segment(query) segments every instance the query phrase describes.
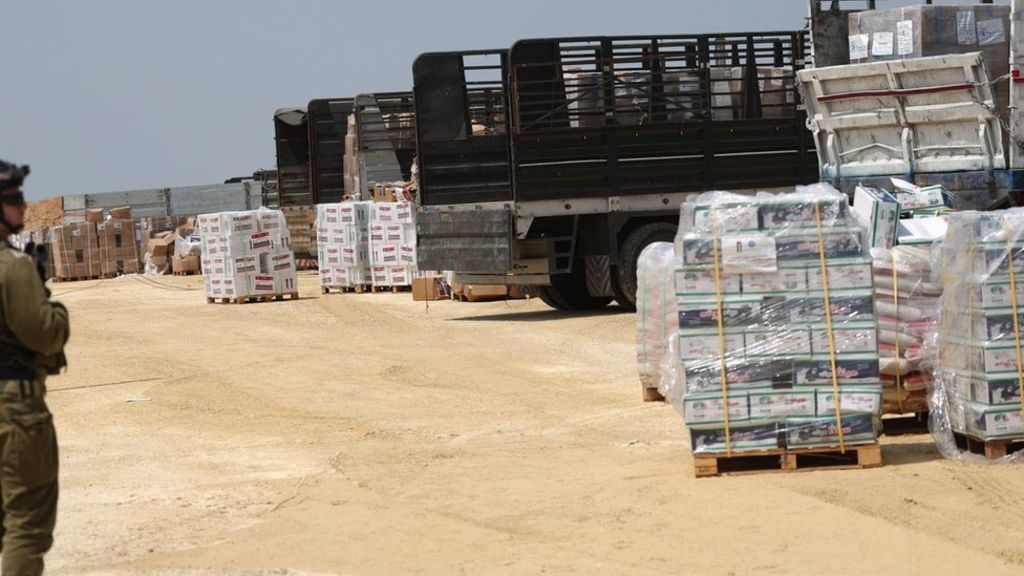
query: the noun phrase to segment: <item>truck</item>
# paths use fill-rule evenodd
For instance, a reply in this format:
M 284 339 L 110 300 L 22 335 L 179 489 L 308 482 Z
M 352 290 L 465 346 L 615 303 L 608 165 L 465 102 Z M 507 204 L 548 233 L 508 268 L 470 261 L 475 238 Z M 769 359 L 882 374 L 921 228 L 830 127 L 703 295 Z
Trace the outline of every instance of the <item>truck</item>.
M 960 3 L 971 8 L 939 7 L 940 19 L 902 37 L 916 48 L 901 52 L 901 58 L 919 56 L 924 49 L 963 53 L 980 52 L 987 66 L 963 54 L 919 65 L 876 54 L 854 54 L 853 62 L 869 62 L 874 69 L 850 68 L 852 40 L 883 41 L 868 29 L 850 31 L 851 14 L 879 17 L 875 0 L 809 0 L 809 30 L 763 33 L 524 39 L 507 51 L 426 53 L 413 63 L 421 194 L 417 223 L 419 268 L 453 271 L 461 282 L 533 286 L 548 305 L 565 311 L 602 308 L 614 300 L 625 310 L 635 310 L 637 257 L 647 244 L 674 238 L 679 206 L 688 195 L 718 188 L 745 194 L 825 181 L 850 194 L 858 183 L 886 186 L 894 176 L 924 185 L 941 183 L 951 192 L 955 208 L 989 209 L 1020 203 L 1022 189 L 1020 120 L 1016 112 L 1022 86 L 1020 40 L 999 47 L 999 34 L 1010 35 L 1005 7 L 992 6 L 990 1 Z M 482 134 L 472 130 L 480 90 L 503 95 L 494 128 Z M 970 47 L 973 27 L 958 27 L 959 11 L 985 25 L 985 45 Z M 1019 29 L 1022 0 L 1014 0 L 1013 23 Z M 887 90 L 880 106 L 863 104 L 881 96 L 872 90 Z M 935 41 L 934 29 L 953 37 L 952 42 Z M 863 107 L 863 114 L 848 114 L 843 106 Z
M 357 160 L 360 180 L 368 186 L 373 183 L 410 179 L 415 151 L 413 98 L 411 91 L 358 94 L 351 98 L 314 98 L 303 108 L 283 108 L 275 111 L 274 118 L 277 165 L 277 194 L 266 204 L 280 207 L 305 206 L 340 201 L 347 196 L 368 197 L 368 188 L 358 191 L 345 189 L 345 164 L 350 152 Z M 351 150 L 345 149 L 351 118 L 356 146 Z
M 753 192 L 786 188 L 818 180 L 817 155 L 796 90 L 796 73 L 810 63 L 810 37 L 807 30 L 720 34 L 554 38 L 521 40 L 507 50 L 425 53 L 413 63 L 421 202 L 417 216 L 419 269 L 456 271 L 456 280 L 469 283 L 531 286 L 547 305 L 564 310 L 598 309 L 616 301 L 623 309 L 635 310 L 637 259 L 647 244 L 674 238 L 680 205 L 689 194 L 718 189 Z

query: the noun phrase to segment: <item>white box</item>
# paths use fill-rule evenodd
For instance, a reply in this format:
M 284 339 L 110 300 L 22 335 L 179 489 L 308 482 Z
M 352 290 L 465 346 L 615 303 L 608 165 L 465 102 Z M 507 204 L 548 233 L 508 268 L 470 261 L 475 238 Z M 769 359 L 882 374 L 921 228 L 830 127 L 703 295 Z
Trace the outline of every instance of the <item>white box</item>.
M 750 418 L 771 418 L 791 416 L 815 416 L 816 396 L 814 389 L 801 390 L 797 389 L 783 390 L 769 390 L 749 390 Z
M 777 272 L 764 274 L 742 274 L 742 293 L 747 294 L 770 294 L 774 293 L 793 294 L 807 292 L 807 267 L 784 268 L 780 267 Z
M 876 325 L 872 323 L 838 323 L 833 325 L 832 335 L 837 354 L 868 354 L 877 353 L 878 349 Z M 813 325 L 811 329 L 811 353 L 821 355 L 830 354 L 830 347 L 828 335 L 828 329 L 826 325 Z
M 873 289 L 873 276 L 872 263 L 868 261 L 852 262 L 834 261 L 827 264 L 826 268 L 830 291 L 861 289 Z M 813 266 L 808 269 L 808 276 L 807 285 L 809 291 L 823 291 L 822 275 L 820 266 Z
M 841 413 L 865 413 L 878 414 L 881 408 L 882 398 L 882 391 L 881 386 L 873 387 L 859 387 L 859 388 L 842 386 L 839 392 Z M 832 387 L 821 387 L 816 389 L 817 394 L 816 403 L 817 416 L 825 417 L 835 414 L 835 395 Z
M 859 220 L 868 230 L 868 242 L 871 247 L 878 247 L 891 248 L 894 243 L 896 226 L 899 218 L 899 202 L 890 194 L 882 189 L 857 186 L 855 190 L 852 210 Z
M 378 286 L 385 286 L 389 285 L 390 278 L 389 269 L 383 266 L 375 266 L 371 268 L 371 283 Z
M 413 268 L 417 267 L 417 260 L 416 247 L 413 245 L 405 245 L 398 247 L 399 253 L 399 262 L 404 265 Z
M 389 267 L 389 283 L 393 286 L 403 286 L 411 284 L 411 275 L 406 267 L 398 266 L 400 267 Z
M 684 331 L 680 331 L 680 352 L 682 360 L 695 360 L 716 358 L 720 357 L 721 344 L 717 330 Z M 742 357 L 744 353 L 744 335 L 740 333 L 725 333 L 723 337 L 726 353 L 730 357 Z
M 748 329 L 745 334 L 745 349 L 748 357 L 760 357 L 793 356 L 809 357 L 811 353 L 811 344 L 808 330 L 804 326 L 794 325 L 787 328 L 772 329 L 758 328 Z
M 675 271 L 677 294 L 692 296 L 714 296 L 716 292 L 715 272 L 709 269 L 680 268 Z M 720 281 L 722 294 L 737 294 L 741 292 L 741 275 L 729 274 L 721 274 Z
M 684 397 L 684 420 L 687 425 L 707 424 L 724 422 L 725 415 L 722 393 L 709 393 L 707 394 L 692 394 Z M 732 392 L 728 398 L 730 422 L 737 422 L 749 420 L 750 414 L 748 392 Z

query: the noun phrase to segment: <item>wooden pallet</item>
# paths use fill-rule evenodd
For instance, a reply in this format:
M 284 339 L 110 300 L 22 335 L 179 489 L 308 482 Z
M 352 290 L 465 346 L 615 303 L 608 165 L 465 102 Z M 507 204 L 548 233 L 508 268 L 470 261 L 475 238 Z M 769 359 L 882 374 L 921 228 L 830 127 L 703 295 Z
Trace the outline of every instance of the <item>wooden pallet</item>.
M 74 282 L 81 281 L 98 280 L 104 278 L 98 274 L 93 276 L 81 276 L 60 278 L 56 277 L 52 278 L 53 281 L 58 282 Z
M 255 295 L 233 298 L 215 298 L 207 297 L 207 303 L 236 304 L 242 304 L 252 302 L 259 302 L 282 301 L 285 296 L 289 296 L 291 300 L 299 300 L 298 292 L 262 295 Z
M 884 415 L 881 419 L 881 433 L 888 436 L 918 434 L 925 434 L 929 432 L 929 412 L 925 410 L 921 411 L 899 415 L 895 412 L 891 413 L 893 415 Z
M 353 286 L 338 286 L 322 287 L 322 294 L 326 294 L 355 293 L 363 293 L 371 291 L 371 285 L 355 285 Z
M 642 388 L 643 394 L 643 402 L 665 402 L 665 397 L 660 393 L 656 387 L 646 387 Z
M 734 452 L 731 457 L 723 453 L 705 454 L 697 454 L 693 456 L 695 476 L 700 477 L 777 472 L 794 472 L 827 469 L 853 469 L 878 467 L 882 466 L 880 446 L 877 441 L 871 444 L 847 446 L 845 453 L 841 453 L 838 447 L 779 449 L 750 452 Z
M 177 276 L 191 276 L 200 274 L 201 273 L 197 270 L 193 270 L 191 271 L 174 271 L 173 270 L 172 275 Z
M 373 293 L 388 293 L 388 292 L 397 294 L 398 293 L 411 291 L 411 285 L 377 286 L 375 285 L 370 288 Z
M 1024 437 L 992 439 L 988 440 L 965 434 L 954 432 L 954 437 L 957 447 L 966 451 L 983 456 L 987 459 L 996 459 L 1001 458 L 1013 453 L 1024 449 Z

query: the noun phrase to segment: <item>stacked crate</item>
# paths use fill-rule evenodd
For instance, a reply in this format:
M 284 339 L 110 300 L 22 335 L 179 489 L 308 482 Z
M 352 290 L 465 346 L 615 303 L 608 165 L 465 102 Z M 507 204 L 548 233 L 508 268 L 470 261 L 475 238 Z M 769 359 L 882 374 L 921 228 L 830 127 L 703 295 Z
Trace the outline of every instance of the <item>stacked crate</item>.
M 725 193 L 711 193 L 683 206 L 678 240 L 682 261 L 675 273 L 679 328 L 682 398 L 677 403 L 688 425 L 694 454 L 724 457 L 760 451 L 787 454 L 824 448 L 857 453 L 859 465 L 878 465 L 877 429 L 882 400 L 871 265 L 865 234 L 848 210 L 846 197 L 824 184 L 790 194 L 758 199 Z M 694 459 L 698 474 L 716 473 L 718 459 Z
M 1005 456 L 1010 446 L 1024 442 L 1024 427 L 1021 416 L 1024 405 L 1021 389 L 1024 372 L 1021 332 L 1024 324 L 1024 211 L 1014 210 L 986 213 L 972 212 L 956 213 L 950 216 L 949 225 L 938 260 L 945 291 L 942 299 L 938 331 L 936 390 L 931 399 L 934 426 L 940 450 L 948 456 L 959 456 L 958 445 L 991 458 Z
M 54 264 L 55 277 L 59 280 L 88 279 L 97 278 L 102 274 L 101 263 L 96 224 L 92 222 L 80 222 L 63 224 L 52 229 L 52 257 Z
M 295 299 L 298 295 L 296 271 L 288 230 L 282 211 L 261 209 L 254 211 L 229 212 L 199 215 L 198 222 L 201 244 L 202 268 L 208 302 L 221 301 L 243 302 L 250 299 L 264 300 L 288 295 Z
M 360 292 L 371 283 L 369 247 L 369 232 L 370 202 L 357 201 L 317 205 L 316 227 L 320 278 L 323 291 L 327 293 L 334 289 L 353 289 Z
M 101 274 L 106 277 L 115 276 L 119 274 L 133 274 L 139 272 L 140 258 L 136 237 L 134 222 L 129 219 L 109 219 L 96 226 L 97 231 Z
M 377 202 L 370 205 L 369 234 L 369 243 L 372 283 L 374 287 L 401 287 L 410 286 L 413 278 L 416 274 L 416 248 L 415 207 L 411 203 L 397 202 Z

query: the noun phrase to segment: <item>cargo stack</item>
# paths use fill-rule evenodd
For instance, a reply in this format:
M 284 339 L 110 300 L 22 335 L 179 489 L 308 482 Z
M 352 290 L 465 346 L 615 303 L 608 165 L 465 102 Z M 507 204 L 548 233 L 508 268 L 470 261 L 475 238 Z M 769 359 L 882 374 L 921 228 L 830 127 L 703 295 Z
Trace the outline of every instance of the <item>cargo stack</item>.
M 374 288 L 388 288 L 397 289 L 410 286 L 417 272 L 415 214 L 414 204 L 401 202 L 375 202 L 370 205 L 369 234 L 369 243 L 371 270 L 371 282 Z
M 197 218 L 201 242 L 202 268 L 208 302 L 245 302 L 250 300 L 263 301 L 282 298 L 287 295 L 294 299 L 299 298 L 295 264 L 285 219 L 280 210 L 261 209 L 253 211 L 229 212 L 201 215 Z
M 709 193 L 683 205 L 678 242 L 682 261 L 675 273 L 681 369 L 670 395 L 689 427 L 697 475 L 715 475 L 728 459 L 760 453 L 783 469 L 798 468 L 801 455 L 827 453 L 860 467 L 880 465 L 877 437 L 882 399 L 871 264 L 865 233 L 849 212 L 846 197 L 826 185 L 815 185 L 790 194 L 755 199 L 727 193 Z
M 968 212 L 952 214 L 938 260 L 945 291 L 941 302 L 936 363 L 936 390 L 931 399 L 933 428 L 941 453 L 957 459 L 967 453 L 976 453 L 988 459 L 1002 458 L 1024 442 L 1024 427 L 1021 416 L 1024 400 L 1021 391 L 1024 369 L 1021 332 L 1024 324 L 1024 210 L 1014 209 L 1000 212 Z
M 281 208 L 285 218 L 292 244 L 292 248 L 297 260 L 297 268 L 304 269 L 312 267 L 312 260 L 317 254 L 317 238 L 315 226 L 317 212 L 315 206 L 287 206 Z
M 93 222 L 82 222 L 59 225 L 52 229 L 52 257 L 54 264 L 55 278 L 62 281 L 99 278 L 102 273 L 101 261 L 97 233 L 97 225 Z
M 918 187 L 900 179 L 892 178 L 892 191 L 879 187 L 857 186 L 854 193 L 852 210 L 860 223 L 866 228 L 872 256 L 875 292 L 875 306 L 879 316 L 879 346 L 884 393 L 883 414 L 923 414 L 927 412 L 927 391 L 932 381 L 931 366 L 924 354 L 925 347 L 934 341 L 942 284 L 933 278 L 933 246 L 945 233 L 945 219 L 933 215 L 949 213 L 949 196 L 941 186 Z M 919 417 L 911 426 L 922 428 L 927 422 Z
M 645 247 L 638 260 L 636 305 L 637 317 L 636 347 L 638 368 L 644 402 L 664 399 L 658 389 L 661 382 L 661 364 L 670 348 L 670 342 L 678 337 L 679 328 L 676 302 L 675 273 L 676 266 L 674 249 L 671 243 L 657 242 Z
M 371 283 L 369 244 L 369 223 L 371 202 L 351 201 L 347 202 L 317 205 L 316 225 L 320 281 L 323 293 L 329 293 L 334 289 L 361 292 L 368 290 Z
M 97 225 L 98 243 L 100 259 L 100 273 L 105 277 L 113 277 L 119 274 L 135 274 L 139 272 L 139 264 L 140 260 L 137 246 L 134 222 L 129 219 L 117 219 L 111 218 Z

